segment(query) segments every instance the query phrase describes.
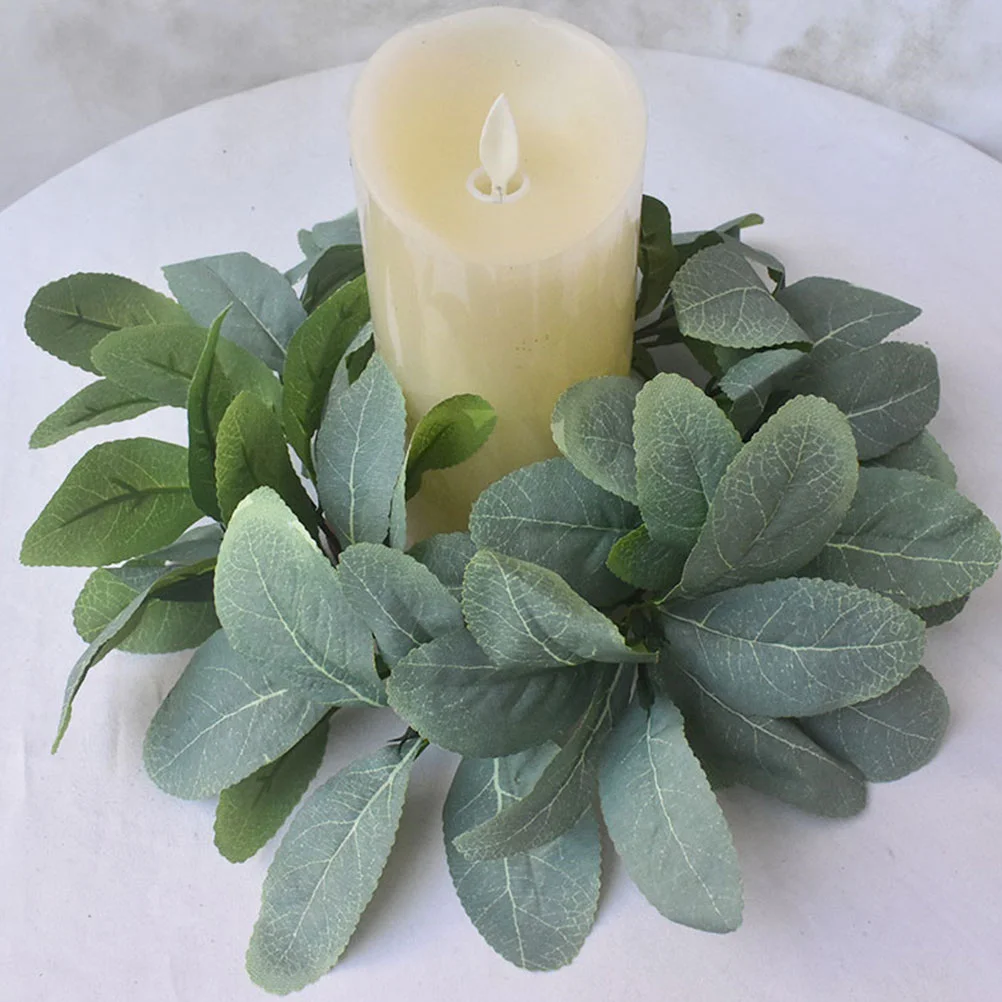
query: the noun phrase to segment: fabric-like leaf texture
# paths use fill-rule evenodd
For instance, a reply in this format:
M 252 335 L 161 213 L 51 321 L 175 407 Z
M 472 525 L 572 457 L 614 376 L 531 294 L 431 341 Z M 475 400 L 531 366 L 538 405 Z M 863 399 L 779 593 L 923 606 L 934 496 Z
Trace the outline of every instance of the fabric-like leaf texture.
M 607 566 L 619 578 L 637 588 L 665 592 L 674 588 L 679 582 L 684 564 L 685 554 L 678 549 L 653 540 L 646 525 L 641 526 L 619 539 L 609 551 Z
M 941 481 L 951 487 L 957 487 L 957 473 L 951 461 L 939 442 L 925 429 L 915 437 L 880 457 L 869 461 L 869 465 L 873 465 L 913 471 Z
M 719 380 L 719 388 L 731 401 L 727 411 L 729 418 L 742 434 L 747 433 L 764 413 L 771 393 L 777 390 L 788 388 L 794 378 L 806 365 L 808 356 L 798 349 L 780 348 L 753 354 L 739 361 L 725 372 Z
M 129 420 L 158 407 L 158 403 L 103 379 L 87 385 L 40 422 L 31 435 L 28 446 L 33 449 L 47 447 L 88 428 Z
M 327 706 L 309 701 L 286 685 L 275 681 L 264 664 L 257 664 L 235 652 L 221 630 L 200 647 L 151 721 L 144 747 L 144 763 L 151 778 L 164 792 L 186 799 L 200 799 L 214 795 L 278 758 L 310 731 L 327 712 Z
M 328 704 L 361 703 L 379 706 L 383 701 L 382 685 L 375 671 L 372 636 L 343 592 L 337 572 L 275 492 L 264 486 L 243 500 L 234 513 L 220 549 L 215 580 L 216 613 L 236 650 L 267 667 L 271 677 L 309 698 Z
M 597 909 L 601 872 L 601 848 L 597 823 L 590 808 L 569 832 L 540 848 L 503 859 L 476 862 L 465 857 L 454 847 L 454 841 L 466 830 L 488 821 L 499 811 L 529 791 L 540 768 L 554 752 L 550 746 L 501 759 L 465 759 L 458 768 L 444 807 L 444 834 L 448 866 L 463 908 L 488 944 L 509 962 L 528 970 L 552 970 L 567 964 L 577 955 L 593 923 Z
M 663 916 L 680 923 L 710 932 L 730 932 L 740 924 L 742 912 L 741 880 L 736 854 L 727 823 L 699 763 L 685 739 L 682 716 L 667 697 L 659 694 L 648 711 L 635 702 L 609 737 L 600 763 L 599 782 L 602 811 L 609 834 L 634 883 Z
M 924 647 L 924 624 L 917 616 L 883 596 L 838 582 L 793 578 L 745 586 L 696 600 L 671 604 L 663 613 L 664 632 L 673 658 L 729 706 L 744 713 L 775 717 L 818 714 L 887 692 L 918 666 Z
M 920 667 L 893 689 L 874 699 L 802 721 L 802 725 L 808 734 L 833 754 L 857 767 L 868 780 L 875 782 L 894 781 L 920 768 L 933 758 L 941 745 L 949 719 L 949 706 L 943 690 L 927 671 Z
M 435 534 L 414 545 L 408 553 L 429 568 L 457 600 L 461 600 L 463 579 L 466 567 L 478 548 L 467 532 Z
M 284 994 L 298 990 L 325 974 L 340 958 L 376 888 L 395 839 L 412 766 L 422 744 L 414 740 L 401 747 L 388 747 L 358 760 L 320 787 L 296 814 L 275 855 L 264 883 L 261 911 L 247 952 L 247 970 L 254 982 L 271 993 Z

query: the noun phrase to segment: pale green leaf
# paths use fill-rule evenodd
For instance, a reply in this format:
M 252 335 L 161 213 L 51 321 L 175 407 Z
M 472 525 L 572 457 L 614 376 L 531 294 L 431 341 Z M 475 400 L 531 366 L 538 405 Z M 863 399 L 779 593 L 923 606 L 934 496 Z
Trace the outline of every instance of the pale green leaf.
M 597 606 L 613 606 L 627 597 L 631 591 L 605 567 L 611 547 L 622 534 L 637 525 L 640 515 L 635 507 L 589 481 L 564 458 L 555 458 L 518 469 L 486 488 L 475 503 L 470 516 L 470 534 L 478 547 L 490 548 L 507 555 L 539 564 L 560 575 L 585 600 Z
M 434 535 L 415 544 L 409 551 L 412 556 L 431 570 L 457 600 L 461 600 L 463 579 L 466 567 L 478 548 L 466 532 L 454 532 Z
M 378 883 L 396 836 L 412 765 L 422 743 L 412 742 L 402 747 L 388 747 L 353 763 L 318 789 L 298 811 L 279 846 L 264 883 L 261 909 L 247 953 L 247 969 L 253 982 L 271 993 L 284 994 L 298 990 L 325 974 L 338 961 Z
M 390 505 L 387 543 L 391 548 L 401 551 L 406 550 L 408 538 L 407 517 L 407 500 L 406 493 L 407 471 L 406 463 L 399 470 Z
M 818 714 L 879 695 L 893 687 L 918 666 L 924 647 L 924 624 L 917 616 L 885 597 L 838 582 L 793 578 L 761 584 L 748 585 L 704 598 L 672 604 L 663 613 L 664 632 L 673 658 L 726 704 L 744 713 L 775 717 Z
M 33 432 L 29 441 L 29 448 L 43 448 L 56 443 L 81 430 L 132 419 L 159 406 L 156 402 L 125 389 L 107 380 L 100 380 L 86 386 L 40 422 Z
M 504 859 L 475 861 L 462 856 L 453 843 L 467 829 L 481 825 L 530 790 L 540 767 L 552 753 L 551 747 L 501 759 L 464 759 L 457 770 L 443 812 L 446 854 L 449 870 L 462 906 L 487 943 L 505 959 L 526 970 L 554 970 L 569 963 L 578 953 L 594 921 L 597 909 L 601 874 L 601 847 L 596 819 L 590 808 L 571 830 L 545 846 Z
M 71 364 L 92 372 L 97 372 L 91 357 L 92 350 L 109 332 L 146 323 L 185 323 L 188 319 L 180 306 L 169 298 L 127 278 L 108 274 L 80 273 L 58 280 L 43 287 L 34 296 L 25 316 L 25 327 L 29 338 L 45 351 Z
M 741 923 L 742 897 L 738 862 L 728 826 L 703 771 L 685 739 L 682 716 L 666 697 L 658 694 L 649 710 L 634 702 L 612 732 L 605 745 L 599 772 L 601 807 L 608 832 L 634 883 L 661 914 L 676 922 L 707 931 L 728 932 Z
M 665 592 L 675 587 L 680 579 L 686 553 L 678 549 L 651 539 L 647 525 L 641 526 L 619 539 L 608 552 L 607 565 L 615 575 L 636 588 Z
M 304 528 L 275 492 L 264 486 L 243 500 L 234 513 L 220 549 L 215 580 L 216 612 L 236 651 L 267 667 L 272 678 L 309 698 L 329 704 L 363 703 L 377 705 L 383 702 L 382 686 L 375 669 L 372 636 L 345 596 L 338 575 Z
M 753 427 L 765 411 L 770 395 L 777 390 L 787 389 L 806 365 L 808 356 L 797 349 L 781 348 L 756 353 L 738 361 L 726 370 L 719 381 L 719 389 L 731 401 L 727 412 L 730 420 L 741 433 L 745 434 Z
M 372 543 L 357 543 L 342 551 L 338 566 L 338 575 L 346 595 L 374 636 L 384 659 L 392 665 L 416 647 L 440 636 L 463 628 L 464 623 L 459 603 L 429 569 L 413 557 L 398 550 Z
M 295 745 L 276 760 L 263 766 L 245 779 L 221 792 L 215 816 L 214 841 L 221 854 L 231 862 L 243 862 L 258 852 L 277 832 L 299 802 L 318 771 L 327 745 L 329 722 L 326 713 L 318 724 Z
M 160 549 L 146 553 L 131 562 L 136 565 L 146 565 L 193 564 L 216 556 L 223 536 L 222 526 L 211 522 L 194 526 L 178 537 L 175 541 Z
M 335 245 L 324 250 L 310 268 L 306 280 L 302 296 L 302 304 L 307 313 L 312 313 L 329 297 L 345 285 L 364 273 L 363 255 L 361 246 L 344 245 Z
M 25 536 L 21 552 L 22 564 L 88 566 L 114 563 L 134 557 L 173 541 L 200 516 L 188 489 L 187 452 L 182 446 L 147 438 L 133 438 L 96 445 L 77 462 Z
M 653 660 L 655 656 L 628 647 L 615 624 L 583 599 L 559 576 L 546 568 L 487 549 L 478 551 L 467 566 L 463 590 L 463 611 L 471 633 L 490 659 L 497 665 L 524 668 L 575 665 L 590 661 L 616 662 L 640 662 Z
M 809 563 L 844 519 L 856 489 L 858 470 L 852 433 L 845 418 L 830 404 L 818 398 L 798 397 L 784 405 L 744 446 L 721 479 L 708 512 L 707 521 L 685 565 L 681 583 L 683 592 L 691 595 L 789 575 Z
M 945 693 L 931 675 L 920 666 L 893 689 L 874 699 L 818 716 L 806 718 L 801 723 L 806 733 L 833 754 L 855 766 L 871 782 L 893 781 L 911 773 L 930 762 L 941 745 L 949 719 L 949 707 Z
M 878 458 L 868 461 L 867 465 L 872 465 L 913 471 L 941 481 L 951 487 L 957 487 L 957 473 L 951 460 L 938 442 L 927 430 L 922 430 L 917 436 Z
M 343 545 L 359 542 L 382 543 L 388 535 L 391 504 L 400 470 L 403 465 L 406 428 L 405 404 L 400 388 L 381 358 L 374 356 L 357 381 L 348 387 L 333 386 L 316 440 L 317 489 L 324 514 Z
M 847 516 L 806 572 L 883 593 L 907 606 L 917 608 L 939 605 L 960 598 L 986 582 L 997 568 L 1002 551 L 998 529 L 973 503 L 944 483 L 910 471 L 877 467 L 860 469 L 859 486 Z

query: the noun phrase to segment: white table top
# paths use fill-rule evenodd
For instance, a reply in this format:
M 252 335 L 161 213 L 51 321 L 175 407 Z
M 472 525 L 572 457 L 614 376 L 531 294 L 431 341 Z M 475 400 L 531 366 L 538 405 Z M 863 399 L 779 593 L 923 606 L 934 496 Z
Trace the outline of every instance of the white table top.
M 75 270 L 114 271 L 162 288 L 160 264 L 239 248 L 286 268 L 297 260 L 295 229 L 340 214 L 353 204 L 345 134 L 346 95 L 357 68 L 348 67 L 280 83 L 195 109 L 143 131 L 72 168 L 0 214 L 0 427 L 0 610 L 7 650 L 0 716 L 0 998 L 28 1002 L 252 1000 L 264 998 L 242 971 L 270 849 L 239 867 L 223 861 L 212 845 L 213 804 L 175 801 L 158 791 L 141 771 L 141 742 L 147 723 L 186 659 L 110 655 L 87 679 L 59 756 L 48 755 L 66 675 L 81 648 L 69 615 L 85 571 L 18 567 L 21 535 L 75 460 L 95 441 L 139 433 L 182 438 L 181 414 L 155 411 L 124 429 L 93 429 L 40 452 L 25 448 L 32 427 L 89 378 L 35 350 L 20 330 L 23 312 L 37 286 Z M 609 854 L 598 922 L 576 963 L 556 974 L 529 975 L 505 964 L 481 941 L 459 906 L 445 868 L 439 817 L 453 758 L 437 751 L 421 758 L 397 846 L 379 891 L 339 967 L 300 998 L 476 1000 L 852 1000 L 964 1002 L 997 997 L 1002 979 L 1002 740 L 1002 686 L 997 627 L 1002 578 L 978 591 L 963 618 L 931 633 L 926 663 L 948 692 L 954 715 L 944 750 L 929 768 L 899 783 L 875 787 L 864 815 L 841 823 L 813 818 L 745 790 L 723 796 L 741 857 L 747 898 L 744 926 L 732 936 L 715 937 L 668 924 L 644 901 Z M 961 487 L 998 522 L 1002 520 L 1002 439 L 995 430 L 1002 352 L 997 303 L 1002 259 L 1002 165 L 927 126 L 835 91 L 764 71 L 691 57 L 641 51 L 631 55 L 647 87 L 652 115 L 647 189 L 670 203 L 680 230 L 758 210 L 768 219 L 755 240 L 785 258 L 794 278 L 817 273 L 859 281 L 924 307 L 907 336 L 933 345 L 940 357 L 944 403 L 933 427 L 960 469 Z M 391 716 L 343 714 L 321 775 L 400 730 Z

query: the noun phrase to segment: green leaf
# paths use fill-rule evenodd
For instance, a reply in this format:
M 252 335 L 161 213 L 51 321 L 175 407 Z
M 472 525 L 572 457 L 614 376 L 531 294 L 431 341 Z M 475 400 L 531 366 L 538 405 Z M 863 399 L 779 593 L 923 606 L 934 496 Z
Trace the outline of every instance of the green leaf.
M 539 744 L 559 734 L 575 723 L 584 711 L 603 673 L 593 665 L 574 669 L 541 670 L 533 674 L 493 664 L 466 630 L 460 630 L 419 646 L 395 665 L 386 685 L 390 706 L 429 740 L 442 747 L 472 757 L 491 757 L 511 754 Z
M 825 714 L 804 719 L 801 724 L 808 735 L 833 754 L 855 766 L 871 782 L 893 781 L 911 773 L 930 762 L 942 744 L 949 718 L 949 707 L 945 693 L 931 675 L 920 667 L 891 690 L 877 698 Z
M 679 270 L 671 284 L 680 330 L 687 337 L 727 347 L 744 348 L 759 348 L 806 341 L 807 337 L 787 312 L 770 294 L 741 252 L 729 246 L 722 245 L 705 248 L 687 261 Z
M 778 390 L 789 389 L 794 378 L 806 367 L 808 356 L 800 350 L 779 348 L 756 353 L 738 361 L 723 374 L 719 382 L 719 388 L 731 402 L 727 412 L 730 420 L 741 433 L 745 434 L 752 429 L 765 411 L 771 394 Z
M 554 441 L 563 454 L 583 476 L 604 489 L 633 504 L 637 503 L 636 469 L 633 436 L 634 409 L 640 385 L 633 378 L 614 376 L 607 376 L 583 381 L 567 389 L 558 400 L 553 412 L 551 425 Z
M 391 503 L 404 456 L 406 418 L 403 394 L 383 360 L 375 356 L 356 382 L 340 392 L 333 390 L 316 439 L 317 488 L 322 509 L 342 545 L 360 542 L 382 543 L 388 535 Z
M 307 316 L 291 286 L 281 273 L 247 253 L 239 252 L 188 261 L 166 266 L 163 271 L 172 292 L 194 320 L 205 327 L 211 324 L 220 313 L 230 307 L 222 328 L 222 336 L 235 342 L 277 371 L 282 370 L 289 341 Z
M 189 386 L 187 402 L 188 426 L 188 474 L 191 496 L 201 511 L 218 521 L 222 518 L 217 495 L 215 479 L 216 441 L 219 425 L 235 393 L 217 358 L 217 347 L 226 313 L 222 313 L 212 322 Z
M 461 394 L 445 399 L 434 406 L 419 421 L 411 439 L 407 455 L 406 498 L 413 497 L 419 490 L 423 474 L 430 470 L 446 469 L 459 465 L 474 455 L 488 440 L 497 422 L 497 416 L 492 406 L 483 398 L 473 394 Z
M 91 566 L 114 563 L 134 557 L 171 542 L 201 515 L 192 501 L 188 486 L 186 450 L 180 446 L 145 437 L 98 444 L 77 462 L 25 536 L 21 551 L 21 562 L 27 565 Z
M 354 210 L 335 220 L 317 223 L 309 230 L 301 229 L 297 235 L 299 245 L 306 259 L 286 273 L 287 280 L 294 284 L 299 282 L 316 262 L 326 249 L 332 246 L 350 244 L 361 245 L 361 233 L 357 210 Z
M 190 565 L 217 556 L 224 531 L 217 523 L 206 523 L 191 528 L 171 543 L 161 549 L 147 553 L 135 559 L 130 563 L 137 565 L 160 566 L 174 564 Z
M 907 470 L 877 468 L 861 468 L 857 493 L 845 519 L 808 569 L 809 573 L 880 592 L 912 608 L 934 606 L 959 598 L 988 581 L 998 566 L 1002 550 L 998 529 L 971 501 L 941 482 Z
M 243 500 L 234 512 L 219 552 L 215 583 L 216 612 L 235 649 L 250 659 L 267 666 L 272 678 L 311 699 L 328 704 L 363 703 L 377 706 L 383 702 L 382 685 L 375 671 L 372 636 L 345 596 L 336 571 L 300 523 L 273 490 L 263 486 Z
M 657 310 L 667 295 L 673 278 L 680 264 L 678 252 L 672 242 L 672 228 L 670 212 L 666 206 L 656 198 L 645 194 L 642 201 L 639 253 L 639 262 L 642 280 L 636 311 L 638 317 L 645 317 Z
M 179 305 L 165 296 L 129 279 L 109 274 L 80 273 L 58 280 L 43 287 L 34 296 L 25 316 L 25 328 L 30 339 L 43 350 L 73 365 L 97 373 L 90 352 L 109 332 L 146 323 L 184 323 L 188 319 Z
M 895 330 L 911 322 L 921 314 L 919 309 L 886 295 L 831 278 L 811 277 L 802 280 L 778 292 L 776 297 L 813 342 L 812 359 L 825 364 L 846 353 L 877 344 Z
M 306 700 L 299 692 L 278 680 L 267 666 L 240 655 L 230 645 L 226 635 L 220 630 L 199 648 L 152 720 L 144 743 L 144 763 L 149 776 L 164 792 L 186 799 L 201 799 L 214 795 L 280 757 L 314 727 L 329 709 L 324 705 Z
M 406 463 L 399 470 L 391 500 L 389 516 L 389 526 L 387 542 L 388 546 L 399 551 L 404 551 L 407 546 L 408 537 L 407 520 L 407 503 L 406 490 L 407 474 Z
M 860 812 L 866 804 L 866 784 L 857 770 L 833 757 L 813 742 L 792 721 L 742 713 L 728 706 L 694 675 L 677 662 L 670 663 L 654 675 L 655 684 L 671 698 L 681 711 L 685 720 L 687 739 L 699 759 L 732 781 L 753 788 L 813 814 L 830 817 L 850 817 Z
M 635 507 L 585 479 L 565 458 L 555 458 L 521 468 L 489 486 L 475 502 L 470 517 L 470 533 L 476 546 L 493 549 L 514 558 L 530 560 L 558 574 L 585 600 L 599 606 L 616 605 L 632 592 L 606 568 L 606 560 L 613 544 L 624 532 L 636 526 L 640 517 Z
M 712 932 L 728 932 L 741 923 L 742 899 L 738 862 L 728 826 L 703 771 L 685 739 L 682 716 L 667 698 L 659 694 L 648 711 L 635 702 L 612 732 L 603 753 L 599 775 L 601 806 L 608 832 L 634 883 L 662 915 L 679 923 Z
M 588 661 L 619 662 L 641 662 L 653 660 L 655 656 L 628 647 L 615 624 L 585 601 L 561 578 L 549 569 L 490 550 L 482 549 L 470 561 L 465 574 L 463 592 L 463 611 L 471 633 L 492 662 L 502 667 L 534 668 L 581 664 Z
M 682 592 L 693 595 L 788 575 L 808 564 L 843 521 L 856 489 L 859 471 L 850 427 L 835 407 L 819 398 L 799 397 L 782 406 L 739 452 L 721 479 L 709 509 L 706 523 L 685 565 L 681 583 Z
M 86 386 L 40 422 L 32 433 L 29 443 L 30 448 L 43 448 L 56 443 L 84 429 L 128 420 L 154 409 L 159 405 L 140 394 L 133 393 L 107 380 L 100 380 Z
M 221 854 L 232 863 L 243 862 L 257 853 L 278 831 L 299 802 L 315 776 L 323 759 L 328 739 L 329 721 L 326 713 L 318 724 L 295 745 L 276 760 L 263 766 L 245 779 L 221 792 L 215 818 L 214 841 Z
M 338 245 L 327 248 L 309 269 L 302 297 L 302 306 L 308 314 L 313 312 L 330 296 L 343 286 L 363 274 L 364 266 L 362 250 L 360 246 Z
M 937 606 L 919 608 L 912 610 L 923 619 L 927 627 L 934 627 L 942 625 L 952 620 L 962 612 L 967 603 L 969 596 L 962 597 Z
M 939 403 L 939 378 L 935 354 L 928 347 L 900 342 L 888 342 L 840 356 L 820 366 L 812 361 L 810 370 L 798 387 L 802 392 L 815 394 L 833 402 L 848 418 L 855 436 L 859 458 L 865 460 L 880 456 L 915 437 L 936 414 Z
M 271 993 L 284 994 L 299 990 L 325 974 L 338 961 L 376 887 L 395 839 L 412 765 L 422 745 L 414 741 L 402 747 L 388 747 L 353 763 L 318 789 L 300 809 L 279 846 L 264 883 L 261 911 L 247 952 L 247 969 L 253 982 Z
M 176 568 L 146 587 L 97 635 L 74 665 L 67 680 L 57 732 L 51 750 L 53 754 L 57 751 L 70 722 L 73 703 L 91 668 L 122 643 L 135 627 L 146 602 L 159 594 L 164 594 L 190 579 L 199 578 L 211 570 L 211 562 L 203 562 L 191 566 Z
M 346 371 L 349 385 L 353 385 L 365 370 L 375 351 L 373 328 L 371 321 L 361 329 L 358 336 L 349 348 L 345 363 Z M 356 348 L 352 348 L 356 344 L 360 345 Z
M 503 859 L 484 861 L 467 860 L 454 846 L 454 840 L 468 829 L 488 821 L 498 811 L 528 792 L 540 767 L 552 753 L 551 747 L 501 759 L 466 759 L 459 765 L 443 811 L 447 864 L 463 908 L 488 944 L 506 960 L 527 970 L 554 970 L 569 963 L 577 955 L 594 921 L 597 909 L 601 874 L 601 846 L 596 818 L 590 808 L 573 829 L 544 847 Z
M 360 277 L 341 288 L 308 317 L 290 340 L 283 376 L 282 418 L 286 436 L 312 476 L 315 477 L 311 448 L 312 439 L 319 427 L 324 404 L 337 368 L 352 342 L 369 319 L 369 305 L 365 277 Z
M 434 535 L 414 545 L 410 550 L 410 555 L 430 569 L 455 598 L 461 600 L 463 579 L 466 567 L 478 548 L 466 532 L 456 532 Z
M 228 523 L 240 501 L 259 487 L 266 486 L 276 491 L 312 535 L 318 527 L 317 511 L 291 464 L 288 448 L 277 415 L 259 397 L 248 391 L 241 391 L 224 413 L 217 431 L 215 469 L 217 497 L 223 521 Z
M 123 651 L 142 654 L 163 654 L 197 647 L 219 628 L 211 598 L 211 576 L 206 576 L 210 584 L 207 601 L 180 601 L 167 598 L 151 598 L 141 607 L 129 633 L 116 646 Z M 131 563 L 118 568 L 98 568 L 90 575 L 78 597 L 73 612 L 74 626 L 84 642 L 92 642 L 148 587 L 171 568 L 136 565 Z
M 665 592 L 675 587 L 679 582 L 685 557 L 677 549 L 651 539 L 647 525 L 641 525 L 617 541 L 609 551 L 607 566 L 618 577 L 636 588 Z
M 358 543 L 342 551 L 338 566 L 338 575 L 346 595 L 376 639 L 381 654 L 391 666 L 416 647 L 440 636 L 463 628 L 464 623 L 459 603 L 429 569 L 412 557 L 398 550 L 371 543 Z
M 924 649 L 924 625 L 918 617 L 885 597 L 837 582 L 795 578 L 745 586 L 699 599 L 672 604 L 662 613 L 665 636 L 673 658 L 730 707 L 741 712 L 773 717 L 811 715 L 835 709 L 885 693 L 917 667 Z
M 723 474 L 741 448 L 740 437 L 718 406 L 691 382 L 676 374 L 661 374 L 646 385 L 638 396 L 634 425 L 637 456 L 637 485 L 641 512 L 651 540 L 663 545 L 657 564 L 658 577 L 676 579 L 706 520 L 708 508 Z
M 915 437 L 880 457 L 869 461 L 866 465 L 879 466 L 912 471 L 941 481 L 950 487 L 957 487 L 957 474 L 952 462 L 942 447 L 930 433 L 924 430 Z
M 609 670 L 595 691 L 588 709 L 570 733 L 557 754 L 551 758 L 532 783 L 526 784 L 521 795 L 504 804 L 499 803 L 496 812 L 480 824 L 469 828 L 455 842 L 456 848 L 470 860 L 498 859 L 539 849 L 568 832 L 589 812 L 595 796 L 600 751 L 616 720 L 622 715 L 628 702 L 634 674 L 624 666 L 614 671 Z

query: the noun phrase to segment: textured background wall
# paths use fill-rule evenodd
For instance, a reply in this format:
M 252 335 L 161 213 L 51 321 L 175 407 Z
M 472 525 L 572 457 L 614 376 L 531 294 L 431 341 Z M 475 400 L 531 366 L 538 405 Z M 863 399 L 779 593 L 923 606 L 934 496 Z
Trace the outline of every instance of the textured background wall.
M 151 122 L 206 100 L 284 77 L 366 57 L 382 39 L 408 22 L 483 3 L 459 0 L 0 0 L 0 207 L 88 153 Z M 852 91 L 943 127 L 1002 159 L 1002 4 L 997 0 L 533 0 L 520 4 L 575 21 L 615 44 L 665 48 L 768 66 Z

